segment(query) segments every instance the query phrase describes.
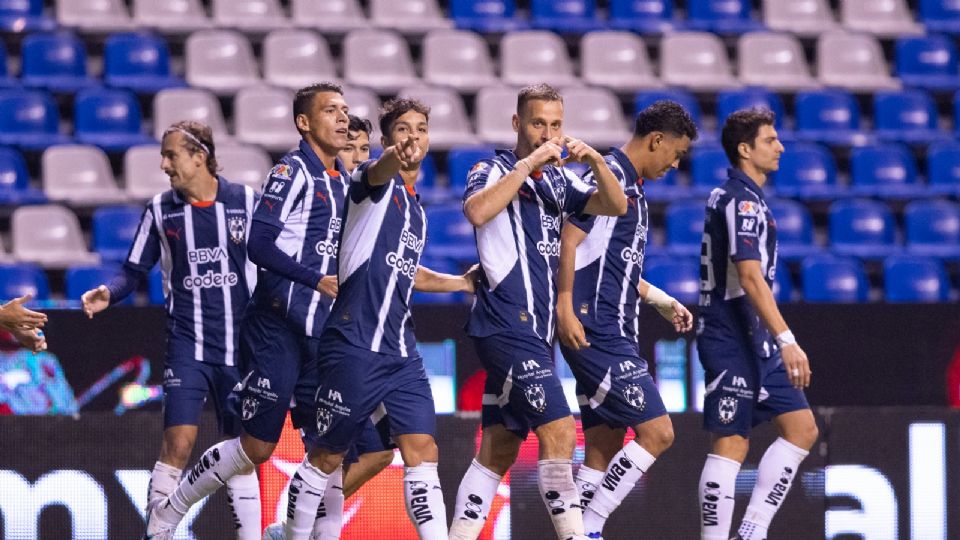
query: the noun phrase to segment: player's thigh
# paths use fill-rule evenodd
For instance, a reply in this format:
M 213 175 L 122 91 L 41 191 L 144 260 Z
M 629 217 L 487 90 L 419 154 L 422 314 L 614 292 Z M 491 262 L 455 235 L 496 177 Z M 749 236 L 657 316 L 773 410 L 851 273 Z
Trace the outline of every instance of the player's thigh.
M 754 423 L 754 408 L 759 390 L 759 374 L 755 356 L 752 351 L 741 343 L 733 342 L 714 342 L 698 339 L 698 352 L 705 371 L 705 379 L 706 383 L 703 412 L 703 424 L 705 429 L 719 436 L 736 435 L 747 437 Z
M 758 359 L 762 375 L 760 383 L 759 395 L 754 422 L 758 423 L 768 421 L 785 414 L 801 410 L 809 409 L 809 404 L 802 389 L 796 388 L 791 382 L 782 361 L 777 354 L 769 358 L 762 358 Z

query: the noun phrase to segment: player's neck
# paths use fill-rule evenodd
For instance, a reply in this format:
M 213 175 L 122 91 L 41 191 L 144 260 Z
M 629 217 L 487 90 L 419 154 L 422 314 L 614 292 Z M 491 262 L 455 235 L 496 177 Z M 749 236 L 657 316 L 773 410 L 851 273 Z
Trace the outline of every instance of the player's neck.
M 638 175 L 642 178 L 645 167 L 644 158 L 647 153 L 643 151 L 644 141 L 636 137 L 633 137 L 619 148 L 628 158 Z
M 215 200 L 218 189 L 218 181 L 216 177 L 206 172 L 202 177 L 198 176 L 190 185 L 178 190 L 183 199 L 190 204 Z
M 413 187 L 418 179 L 420 171 L 420 167 L 416 166 L 415 168 L 407 169 L 401 169 L 399 173 L 404 182 L 405 185 Z
M 740 171 L 753 180 L 761 189 L 765 184 L 767 180 L 767 174 L 757 169 L 756 167 L 749 163 L 745 163 L 741 162 L 742 164 Z
M 321 145 L 310 138 L 305 138 L 307 143 L 313 151 L 324 167 L 326 169 L 335 169 L 336 160 L 339 150 L 326 149 Z

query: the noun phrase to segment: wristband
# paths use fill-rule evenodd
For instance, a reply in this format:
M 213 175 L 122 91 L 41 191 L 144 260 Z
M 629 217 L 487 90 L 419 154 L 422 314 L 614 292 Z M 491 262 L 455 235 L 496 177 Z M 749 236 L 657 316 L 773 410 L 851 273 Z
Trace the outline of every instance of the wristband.
M 645 299 L 644 298 L 645 303 L 659 307 L 672 308 L 672 304 L 676 300 L 660 289 L 648 283 L 648 290 Z
M 779 347 L 783 347 L 789 345 L 794 345 L 797 343 L 794 334 L 789 329 L 777 335 L 775 339 Z
M 528 176 L 532 173 L 534 169 L 533 168 L 526 159 L 526 158 L 523 159 L 517 162 L 517 166 L 521 164 L 525 165 L 528 169 L 526 176 Z M 515 165 L 514 170 L 518 169 Z

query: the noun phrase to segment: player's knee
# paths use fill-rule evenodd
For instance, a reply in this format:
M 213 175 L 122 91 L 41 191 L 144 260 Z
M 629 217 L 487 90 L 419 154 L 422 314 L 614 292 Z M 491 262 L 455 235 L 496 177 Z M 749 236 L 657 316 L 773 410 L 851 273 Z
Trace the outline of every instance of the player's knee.
M 394 452 L 391 450 L 387 450 L 389 451 L 378 452 L 374 454 L 374 459 L 373 466 L 375 470 L 379 472 L 389 466 L 393 462 L 394 456 Z
M 806 422 L 794 429 L 787 440 L 796 446 L 809 451 L 815 445 L 819 435 L 819 430 L 814 421 Z
M 649 452 L 655 456 L 658 456 L 672 446 L 675 438 L 672 422 L 668 420 L 665 422 L 657 422 L 652 425 L 644 427 L 637 431 L 637 442 Z
M 566 417 L 546 424 L 537 429 L 536 433 L 539 441 L 541 459 L 569 459 L 572 455 L 574 449 L 576 445 L 576 427 L 575 423 L 571 417 Z
M 250 461 L 255 465 L 259 465 L 266 462 L 270 457 L 276 445 L 245 436 L 241 438 L 241 445 L 244 452 Z

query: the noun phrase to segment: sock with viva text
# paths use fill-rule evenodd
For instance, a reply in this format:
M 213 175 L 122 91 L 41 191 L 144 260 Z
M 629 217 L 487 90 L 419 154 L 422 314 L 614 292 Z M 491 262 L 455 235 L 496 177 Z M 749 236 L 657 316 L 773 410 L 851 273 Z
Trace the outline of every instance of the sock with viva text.
M 457 495 L 455 511 L 449 534 L 450 540 L 476 540 L 484 527 L 502 477 L 486 468 L 474 459 L 462 479 Z
M 741 466 L 739 462 L 714 454 L 708 454 L 699 482 L 699 497 L 701 520 L 701 540 L 728 540 L 735 500 L 735 493 L 736 479 Z
M 593 469 L 582 464 L 575 480 L 578 490 L 582 507 L 584 512 L 594 498 L 597 487 L 604 477 L 604 471 Z
M 238 540 L 261 540 L 261 508 L 259 480 L 255 471 L 251 471 L 247 474 L 238 474 L 226 480 L 226 485 L 229 505 L 233 514 Z
M 405 502 L 408 515 L 416 530 L 421 540 L 446 540 L 448 534 L 446 522 L 446 511 L 437 470 L 437 463 L 425 462 L 413 467 L 405 467 L 403 481 Z
M 750 502 L 738 533 L 746 540 L 765 539 L 772 519 L 781 506 L 792 484 L 798 467 L 809 453 L 782 438 L 778 438 L 766 451 L 759 464 L 757 481 L 753 490 Z
M 231 439 L 222 442 L 206 450 L 195 465 L 187 474 L 169 497 L 169 504 L 163 506 L 157 510 L 157 516 L 163 523 L 177 523 L 193 505 L 216 491 L 235 475 L 249 473 L 255 466 L 245 454 L 238 439 Z
M 340 467 L 330 475 L 324 495 L 317 512 L 315 521 L 311 535 L 311 540 L 339 540 L 342 527 L 344 502 L 343 489 L 343 469 Z
M 311 464 L 306 456 L 292 477 L 288 493 L 288 501 L 286 519 L 284 526 L 284 540 L 309 540 L 323 496 L 327 486 L 329 476 Z
M 542 499 L 549 513 L 559 540 L 565 540 L 575 536 L 582 536 L 584 532 L 583 528 L 582 509 L 579 503 L 579 493 L 572 474 L 572 461 L 565 459 L 538 460 L 538 485 Z
M 177 487 L 181 479 L 183 471 L 171 465 L 157 461 L 152 471 L 150 481 L 148 485 L 148 502 L 157 499 L 161 499 L 170 495 Z
M 632 440 L 619 451 L 611 461 L 598 487 L 591 503 L 584 511 L 584 527 L 585 533 L 601 533 L 604 525 L 610 515 L 633 489 L 638 481 L 654 462 L 656 458 L 639 445 L 636 441 Z

